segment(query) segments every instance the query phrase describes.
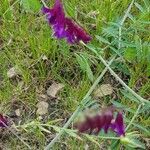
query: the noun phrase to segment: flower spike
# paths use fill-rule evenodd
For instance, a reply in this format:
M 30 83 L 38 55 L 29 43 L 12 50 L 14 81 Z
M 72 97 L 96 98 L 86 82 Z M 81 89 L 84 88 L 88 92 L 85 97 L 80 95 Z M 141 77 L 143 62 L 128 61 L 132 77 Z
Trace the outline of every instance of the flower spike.
M 68 43 L 72 44 L 79 43 L 79 41 L 83 41 L 84 43 L 88 43 L 91 39 L 91 38 L 85 31 L 85 30 L 74 21 L 71 19 L 65 16 L 65 15 L 64 11 L 63 6 L 60 0 L 55 0 L 55 4 L 54 4 L 53 8 L 50 9 L 44 6 L 43 6 L 42 10 L 43 14 L 46 14 L 46 19 L 47 17 L 48 22 L 52 27 L 54 32 L 54 36 L 59 39 L 66 38 L 68 42 Z
M 103 129 L 105 133 L 107 133 L 109 129 L 110 129 L 117 133 L 118 136 L 125 136 L 125 128 L 123 119 L 123 115 L 121 111 L 117 112 L 117 116 L 115 118 L 115 114 L 114 114 L 116 111 L 115 107 L 111 106 L 113 107 L 109 107 L 103 110 L 99 116 L 99 114 L 94 116 L 95 117 L 86 117 L 85 121 L 78 123 L 77 128 L 81 133 L 89 131 L 90 135 L 91 133 L 95 133 L 95 129 L 97 134 L 98 133 Z

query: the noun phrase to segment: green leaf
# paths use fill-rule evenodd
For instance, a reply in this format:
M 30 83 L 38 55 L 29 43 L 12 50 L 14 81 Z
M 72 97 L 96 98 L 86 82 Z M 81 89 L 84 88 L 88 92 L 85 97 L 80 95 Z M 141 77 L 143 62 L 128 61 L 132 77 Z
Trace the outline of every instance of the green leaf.
M 57 132 L 61 132 L 59 131 L 64 130 L 64 132 L 71 136 L 72 137 L 73 137 L 79 140 L 83 140 L 82 139 L 80 136 L 79 137 L 76 130 L 67 129 L 63 128 L 65 129 L 55 126 L 50 126 Z
M 85 134 L 85 137 L 89 140 L 94 143 L 100 147 L 100 143 L 97 142 L 94 137 L 91 136 L 87 134 Z
M 140 124 L 136 122 L 135 124 L 133 121 L 132 125 L 137 128 L 141 130 L 143 134 L 144 132 L 146 135 L 150 135 L 149 130 L 144 126 L 143 126 Z M 130 120 L 126 118 L 127 119 L 125 119 L 128 124 L 130 122 Z
M 76 57 L 79 64 L 82 70 L 82 71 L 86 72 L 87 75 L 91 82 L 92 81 L 94 80 L 94 76 L 92 71 L 88 62 L 88 58 L 85 57 L 87 56 L 81 55 L 76 54 Z
M 51 132 L 45 128 L 41 126 L 39 126 L 40 130 L 41 130 L 47 133 L 51 134 Z
M 123 145 L 128 146 L 132 148 L 140 148 L 145 149 L 145 145 L 137 139 L 132 137 L 133 138 L 129 137 L 122 137 L 120 140 L 122 144 L 125 144 Z
M 98 55 L 98 50 L 97 52 L 98 48 L 91 44 L 88 44 L 84 46 L 88 47 L 87 48 L 93 52 Z M 100 51 L 100 48 L 99 49 Z
M 136 2 L 134 3 L 137 8 L 142 12 L 144 12 L 143 8 L 142 7 L 139 3 Z
M 124 58 L 129 61 L 133 61 L 136 60 L 136 49 L 134 48 L 127 48 L 124 53 Z
M 88 63 L 87 61 L 86 64 L 86 71 L 87 75 L 91 82 L 92 81 L 93 83 L 94 77 L 93 73 Z
M 96 38 L 103 43 L 110 45 L 111 43 L 107 40 L 104 38 L 100 36 L 97 36 L 96 34 Z
M 111 50 L 113 50 L 118 56 L 122 57 L 122 54 L 121 53 L 123 52 L 119 51 L 118 50 L 111 46 L 109 46 Z
M 119 71 L 122 72 L 127 75 L 131 75 L 130 74 L 129 70 L 126 64 L 119 61 L 114 61 L 111 66 L 113 67 L 111 68 Z
M 83 69 L 81 70 L 85 72 L 86 64 L 82 57 L 80 55 L 76 54 L 75 53 L 78 64 L 79 62 L 80 68 Z
M 125 90 L 121 90 L 121 93 L 127 98 L 131 101 L 133 101 L 139 103 L 139 100 L 130 93 L 129 92 Z
M 114 150 L 112 149 L 119 150 L 120 148 L 120 141 L 118 140 L 113 140 L 112 139 L 111 144 L 109 147 L 110 150 Z
M 21 4 L 25 11 L 32 12 L 36 12 L 40 11 L 42 5 L 41 4 L 39 0 L 21 0 L 20 4 Z
M 129 107 L 120 103 L 116 101 L 111 102 L 113 103 L 113 105 L 119 108 L 123 108 L 123 110 L 133 113 L 135 113 L 135 111 Z

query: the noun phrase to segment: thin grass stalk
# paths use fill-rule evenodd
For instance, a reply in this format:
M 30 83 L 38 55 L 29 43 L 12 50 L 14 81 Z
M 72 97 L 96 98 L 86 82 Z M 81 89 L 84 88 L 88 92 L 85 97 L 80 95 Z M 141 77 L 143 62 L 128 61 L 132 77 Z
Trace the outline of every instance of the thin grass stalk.
M 127 131 L 132 124 L 135 119 L 137 116 L 142 106 L 142 104 L 140 104 L 137 109 L 134 115 L 128 125 L 125 130 Z

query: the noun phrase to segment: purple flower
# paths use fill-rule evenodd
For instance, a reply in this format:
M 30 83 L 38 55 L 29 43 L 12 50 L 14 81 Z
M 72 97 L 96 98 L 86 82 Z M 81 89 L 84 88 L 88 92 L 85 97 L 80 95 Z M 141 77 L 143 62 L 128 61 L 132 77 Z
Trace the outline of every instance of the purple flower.
M 8 126 L 8 121 L 6 117 L 1 114 L 0 115 L 0 127 L 4 127 Z
M 77 43 L 81 40 L 85 43 L 89 42 L 91 39 L 91 37 L 86 33 L 82 27 L 81 27 L 71 19 L 66 17 L 64 11 L 63 6 L 60 0 L 56 0 L 54 5 L 52 9 L 46 8 L 48 7 L 43 7 L 42 10 L 43 13 L 46 14 L 47 19 L 49 23 L 52 27 L 54 31 L 54 36 L 59 39 L 66 38 L 68 42 L 72 44 Z
M 84 132 L 89 131 L 90 134 L 95 131 L 97 132 L 95 133 L 99 133 L 102 128 L 106 134 L 110 128 L 111 129 L 115 132 L 116 132 L 118 136 L 125 136 L 125 129 L 124 125 L 122 112 L 117 112 L 117 116 L 115 117 L 113 116 L 115 116 L 114 112 L 116 111 L 115 107 L 109 107 L 107 108 L 106 108 L 102 111 L 100 115 L 97 115 L 93 117 L 86 117 L 85 121 L 82 122 L 77 125 L 78 130 L 83 133 Z

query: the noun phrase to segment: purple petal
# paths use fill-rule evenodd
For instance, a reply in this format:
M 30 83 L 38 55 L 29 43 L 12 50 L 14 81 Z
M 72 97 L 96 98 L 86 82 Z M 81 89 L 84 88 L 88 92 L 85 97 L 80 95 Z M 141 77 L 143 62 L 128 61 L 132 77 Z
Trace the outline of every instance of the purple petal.
M 8 126 L 8 121 L 6 117 L 1 114 L 0 115 L 0 127 L 4 127 Z
M 43 14 L 46 14 L 51 13 L 51 9 L 50 9 L 47 7 L 43 6 L 42 9 L 41 9 Z
M 59 25 L 58 26 L 57 24 L 53 26 L 54 34 L 58 39 L 64 38 L 66 35 L 66 33 L 63 26 Z
M 107 110 L 104 114 L 105 123 L 104 124 L 103 128 L 105 132 L 106 133 L 107 133 L 110 126 L 111 122 L 113 118 L 113 112 L 111 110 Z
M 120 137 L 121 135 L 125 136 L 125 128 L 123 119 L 123 115 L 122 112 L 118 112 L 117 116 L 116 117 L 115 121 L 112 125 L 111 127 Z
M 95 128 L 97 128 L 97 132 L 95 133 L 99 133 L 102 128 L 103 127 L 105 123 L 105 118 L 101 115 L 97 115 L 99 116 L 95 116 L 95 120 L 96 126 Z
M 78 124 L 77 127 L 80 133 L 81 132 L 82 133 L 88 130 L 89 128 L 90 130 L 90 124 L 86 119 L 86 121 Z
M 67 41 L 72 44 L 74 43 L 78 43 L 80 40 L 84 42 L 85 43 L 89 42 L 91 39 L 91 38 L 84 30 L 84 29 L 77 24 L 72 20 L 70 18 L 66 18 L 66 30 L 67 34 L 66 32 Z

